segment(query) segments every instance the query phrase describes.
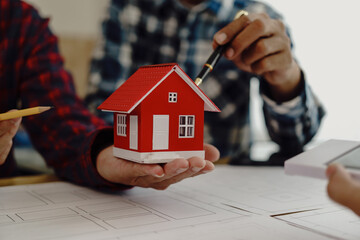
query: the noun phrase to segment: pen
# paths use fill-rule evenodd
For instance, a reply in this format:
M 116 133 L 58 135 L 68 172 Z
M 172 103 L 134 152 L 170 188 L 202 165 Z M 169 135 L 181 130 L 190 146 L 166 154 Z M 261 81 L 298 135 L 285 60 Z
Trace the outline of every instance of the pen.
M 204 65 L 202 69 L 198 75 L 195 80 L 195 84 L 198 86 L 202 83 L 203 79 L 211 72 L 219 60 L 223 52 L 227 46 L 227 44 L 223 44 L 225 45 L 219 45 L 213 52 L 208 59 Z M 239 10 L 241 11 L 238 11 L 234 18 L 234 20 L 244 15 L 247 16 L 248 14 L 248 12 L 244 10 Z
M 216 48 L 210 56 L 204 65 L 202 69 L 196 78 L 195 83 L 198 87 L 201 84 L 203 79 L 212 71 L 216 64 L 219 60 L 221 56 L 224 49 L 226 48 L 227 44 L 223 45 L 221 45 Z
M 54 107 L 46 106 L 37 106 L 39 107 L 34 107 L 20 110 L 16 111 L 13 111 L 0 114 L 0 121 L 5 120 L 21 117 L 26 116 L 37 114 L 39 114 L 52 108 Z

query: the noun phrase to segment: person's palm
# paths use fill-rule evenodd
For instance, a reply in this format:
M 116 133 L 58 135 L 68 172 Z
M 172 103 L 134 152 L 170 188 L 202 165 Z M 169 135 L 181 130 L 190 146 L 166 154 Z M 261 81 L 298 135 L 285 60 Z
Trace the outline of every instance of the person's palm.
M 141 164 L 114 157 L 113 155 L 112 146 L 109 147 L 101 151 L 97 158 L 97 168 L 100 175 L 105 179 L 111 182 L 132 186 L 136 186 L 163 190 L 170 186 L 170 185 L 180 181 L 186 178 L 212 171 L 214 167 L 213 163 L 219 158 L 219 152 L 213 145 L 204 144 L 205 156 L 205 160 L 198 157 L 194 157 L 187 159 L 179 158 L 163 165 L 155 164 Z

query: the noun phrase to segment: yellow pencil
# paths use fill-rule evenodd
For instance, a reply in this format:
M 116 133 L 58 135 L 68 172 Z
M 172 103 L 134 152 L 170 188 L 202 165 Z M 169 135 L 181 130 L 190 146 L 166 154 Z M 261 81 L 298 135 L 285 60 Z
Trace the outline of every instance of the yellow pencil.
M 0 121 L 5 120 L 22 117 L 37 114 L 39 114 L 52 108 L 53 107 L 47 106 L 39 106 L 37 107 L 30 108 L 24 109 L 20 109 L 22 110 L 8 112 L 0 114 Z

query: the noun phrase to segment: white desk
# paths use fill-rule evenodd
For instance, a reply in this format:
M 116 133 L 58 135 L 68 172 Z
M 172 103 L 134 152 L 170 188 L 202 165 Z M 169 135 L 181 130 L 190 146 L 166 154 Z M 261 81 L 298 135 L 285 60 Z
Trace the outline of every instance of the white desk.
M 14 186 L 0 188 L 0 239 L 85 239 L 108 240 L 123 239 L 127 240 L 142 239 L 276 239 L 346 239 L 360 239 L 359 218 L 353 214 L 334 204 L 327 198 L 325 190 L 326 182 L 321 180 L 283 175 L 283 168 L 266 167 L 258 168 L 217 165 L 214 172 L 186 180 L 172 186 L 166 191 L 136 188 L 119 194 L 106 194 L 63 182 Z

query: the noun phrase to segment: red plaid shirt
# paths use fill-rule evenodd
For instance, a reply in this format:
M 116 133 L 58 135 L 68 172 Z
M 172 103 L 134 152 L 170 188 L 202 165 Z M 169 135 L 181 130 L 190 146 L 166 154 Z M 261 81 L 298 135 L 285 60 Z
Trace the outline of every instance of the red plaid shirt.
M 98 174 L 94 162 L 99 149 L 104 146 L 104 141 L 112 142 L 112 128 L 106 126 L 104 122 L 90 113 L 83 105 L 81 100 L 76 96 L 72 78 L 70 74 L 64 70 L 63 60 L 59 54 L 56 38 L 49 29 L 47 19 L 42 19 L 34 8 L 23 2 L 15 0 L 0 0 L 0 112 L 5 112 L 11 109 L 39 106 L 54 106 L 55 108 L 44 113 L 37 115 L 23 118 L 23 123 L 35 147 L 42 155 L 49 166 L 53 167 L 59 177 L 78 184 L 94 187 L 110 187 L 120 188 L 124 187 L 109 183 Z M 12 152 L 4 164 L 0 168 L 0 178 L 16 174 L 16 166 Z

